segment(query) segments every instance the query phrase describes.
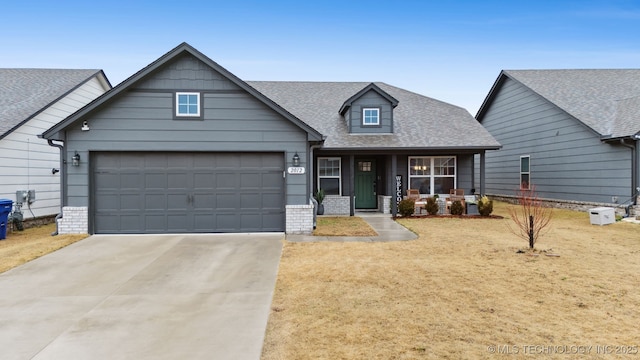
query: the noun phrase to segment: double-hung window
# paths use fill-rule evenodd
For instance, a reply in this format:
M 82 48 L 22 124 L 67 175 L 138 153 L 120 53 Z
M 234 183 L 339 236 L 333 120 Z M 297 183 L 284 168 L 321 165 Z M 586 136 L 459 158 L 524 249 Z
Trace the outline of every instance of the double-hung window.
M 200 93 L 188 92 L 177 92 L 176 95 L 176 117 L 200 117 Z
M 338 157 L 320 157 L 318 160 L 318 188 L 323 189 L 326 195 L 341 195 L 341 159 Z
M 426 194 L 430 195 L 439 194 L 449 194 L 449 190 L 456 188 L 456 157 L 448 156 L 450 157 L 409 157 L 409 188 L 414 189 L 418 189 L 421 194 Z
M 378 108 L 363 108 L 362 112 L 363 126 L 376 126 L 380 125 L 380 109 Z
M 530 157 L 531 156 L 527 155 L 525 156 L 521 156 L 520 159 L 520 189 L 523 190 L 530 190 Z

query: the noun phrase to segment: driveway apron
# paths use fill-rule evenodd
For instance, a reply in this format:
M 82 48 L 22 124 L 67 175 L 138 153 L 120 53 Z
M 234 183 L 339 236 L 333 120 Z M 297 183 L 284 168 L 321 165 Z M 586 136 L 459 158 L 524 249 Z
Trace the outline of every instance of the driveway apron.
M 213 235 L 195 235 L 93 236 L 0 275 L 0 355 L 4 359 L 259 359 L 273 294 L 284 234 L 255 234 Z

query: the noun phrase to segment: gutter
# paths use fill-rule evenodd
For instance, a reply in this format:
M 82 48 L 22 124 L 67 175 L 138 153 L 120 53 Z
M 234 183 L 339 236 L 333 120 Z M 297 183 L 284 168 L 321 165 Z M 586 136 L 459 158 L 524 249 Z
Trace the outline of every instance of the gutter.
M 637 196 L 639 191 L 638 189 L 639 185 L 638 172 L 638 157 L 639 159 L 638 150 L 640 150 L 637 144 L 637 139 L 632 144 L 628 144 L 624 141 L 627 139 L 620 139 L 619 144 L 632 150 L 631 157 L 631 193 L 633 197 L 632 203 L 637 206 Z M 632 140 L 637 137 L 636 135 Z
M 55 236 L 59 234 L 58 224 L 58 220 L 62 218 L 62 211 L 64 204 L 64 199 L 66 199 L 66 169 L 64 165 L 66 164 L 64 146 L 60 144 L 55 144 L 52 139 L 47 139 L 47 141 L 50 146 L 58 148 L 60 151 L 60 167 L 61 171 L 60 184 L 60 202 L 61 202 L 59 214 L 55 217 L 56 229 L 50 236 Z

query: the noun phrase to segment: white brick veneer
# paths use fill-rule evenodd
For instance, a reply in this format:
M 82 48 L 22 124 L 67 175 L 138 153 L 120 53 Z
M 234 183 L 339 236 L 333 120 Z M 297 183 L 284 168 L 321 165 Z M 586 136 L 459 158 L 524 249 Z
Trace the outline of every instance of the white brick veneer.
M 311 234 L 313 231 L 313 220 L 314 210 L 313 205 L 286 205 L 286 234 Z
M 325 212 L 323 213 L 326 215 L 350 215 L 350 205 L 349 196 L 327 195 L 324 199 L 323 203 Z
M 88 233 L 88 207 L 63 207 L 63 217 L 57 220 L 58 224 L 58 234 L 79 234 Z
M 390 214 L 391 212 L 391 196 L 388 196 L 378 195 L 378 211 L 384 214 Z

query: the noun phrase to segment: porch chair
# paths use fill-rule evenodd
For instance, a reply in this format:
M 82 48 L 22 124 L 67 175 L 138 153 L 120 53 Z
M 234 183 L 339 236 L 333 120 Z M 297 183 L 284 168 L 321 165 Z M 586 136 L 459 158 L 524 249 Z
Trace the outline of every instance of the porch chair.
M 450 214 L 450 208 L 454 201 L 460 201 L 462 205 L 465 210 L 464 213 L 466 213 L 466 207 L 464 195 L 464 190 L 462 189 L 450 189 L 449 198 L 447 202 L 447 209 Z
M 426 200 L 421 198 L 420 199 L 420 194 L 418 189 L 407 189 L 407 198 L 409 199 L 413 199 L 415 204 L 414 214 L 415 213 L 422 214 L 422 213 L 423 208 L 426 212 Z

